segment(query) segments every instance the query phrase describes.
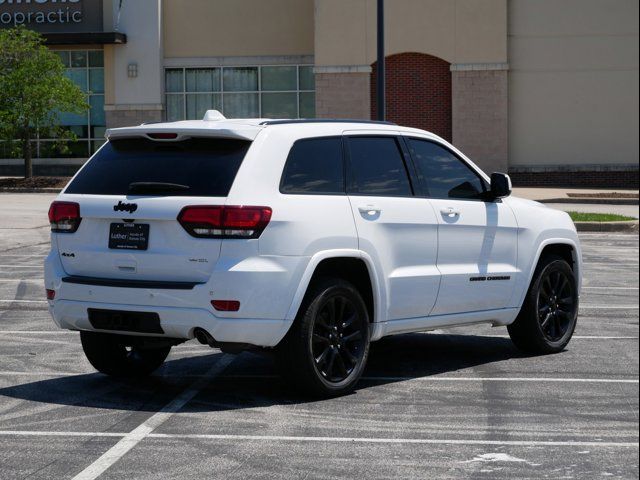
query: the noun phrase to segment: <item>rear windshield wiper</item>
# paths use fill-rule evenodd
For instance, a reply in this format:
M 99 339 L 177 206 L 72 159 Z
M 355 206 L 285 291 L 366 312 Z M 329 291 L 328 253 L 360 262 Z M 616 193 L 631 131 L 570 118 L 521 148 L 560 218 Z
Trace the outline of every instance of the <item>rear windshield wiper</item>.
M 190 189 L 190 187 L 186 185 L 173 183 L 157 182 L 134 182 L 129 184 L 129 193 L 155 193 L 162 192 L 185 191 Z

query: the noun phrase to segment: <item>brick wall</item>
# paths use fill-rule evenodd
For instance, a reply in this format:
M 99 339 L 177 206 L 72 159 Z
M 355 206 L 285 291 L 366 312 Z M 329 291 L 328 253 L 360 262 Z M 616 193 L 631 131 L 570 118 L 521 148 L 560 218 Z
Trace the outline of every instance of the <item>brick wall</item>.
M 514 171 L 508 172 L 511 178 L 514 186 L 521 187 L 562 187 L 585 188 L 604 188 L 611 189 L 615 188 L 628 189 L 639 189 L 639 173 L 637 169 L 630 169 L 626 171 L 600 171 L 596 170 L 590 171 L 577 171 L 573 172 L 565 171 L 547 171 L 543 172 L 537 171 L 526 172 L 520 171 Z
M 316 99 L 316 118 L 324 118 L 368 119 L 370 110 L 369 99 L 369 72 L 332 72 L 330 73 L 316 73 L 315 77 Z
M 454 65 L 452 73 L 452 88 L 453 144 L 463 152 L 484 170 L 488 173 L 499 171 L 506 172 L 508 164 L 508 78 L 506 69 L 489 69 L 489 66 L 479 65 L 474 67 Z M 461 68 L 477 68 L 473 70 L 458 70 Z
M 386 76 L 385 80 L 386 108 L 386 116 L 387 120 L 406 126 L 418 128 L 430 131 L 450 141 L 452 137 L 452 111 L 451 80 L 450 63 L 430 55 L 418 53 L 403 53 L 387 57 L 385 62 Z M 372 65 L 371 82 L 371 108 L 370 115 L 372 119 L 377 118 L 376 83 L 377 79 L 376 62 Z

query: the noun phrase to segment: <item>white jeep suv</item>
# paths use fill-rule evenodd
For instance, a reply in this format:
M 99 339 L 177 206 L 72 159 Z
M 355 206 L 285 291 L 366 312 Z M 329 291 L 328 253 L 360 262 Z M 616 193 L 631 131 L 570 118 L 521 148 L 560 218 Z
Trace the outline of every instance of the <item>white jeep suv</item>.
M 162 365 L 171 347 L 192 338 L 229 352 L 256 347 L 273 347 L 293 384 L 318 395 L 339 395 L 352 389 L 365 368 L 370 342 L 388 335 L 484 322 L 507 327 L 516 346 L 531 352 L 558 352 L 567 345 L 575 329 L 580 288 L 581 252 L 575 228 L 568 215 L 531 201 L 510 197 L 510 179 L 500 172 L 489 177 L 452 145 L 426 131 L 377 122 L 305 120 L 229 120 L 210 110 L 203 120 L 153 124 L 108 130 L 108 142 L 84 165 L 50 207 L 51 249 L 45 263 L 45 283 L 50 312 L 59 327 L 79 331 L 86 356 L 96 369 L 110 375 L 146 375 Z

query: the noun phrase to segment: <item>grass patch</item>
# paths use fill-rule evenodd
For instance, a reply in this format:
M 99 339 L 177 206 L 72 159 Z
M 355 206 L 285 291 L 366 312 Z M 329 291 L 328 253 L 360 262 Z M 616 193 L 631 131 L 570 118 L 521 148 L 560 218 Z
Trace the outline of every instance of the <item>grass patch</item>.
M 636 220 L 635 218 L 616 214 L 594 213 L 587 213 L 570 211 L 568 212 L 570 216 L 574 222 L 604 222 L 623 221 L 627 221 Z

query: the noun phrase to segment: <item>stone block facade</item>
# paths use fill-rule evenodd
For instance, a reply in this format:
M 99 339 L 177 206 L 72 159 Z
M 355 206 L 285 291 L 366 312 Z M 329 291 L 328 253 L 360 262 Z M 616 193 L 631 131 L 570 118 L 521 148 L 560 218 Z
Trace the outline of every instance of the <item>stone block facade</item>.
M 482 65 L 476 66 L 452 65 L 452 143 L 488 173 L 496 171 L 508 172 L 508 74 L 506 66 Z
M 325 118 L 370 119 L 370 79 L 369 66 L 362 69 L 352 69 L 356 71 L 347 71 L 343 68 L 331 70 L 324 67 L 316 72 L 315 80 L 316 88 L 316 118 Z
M 142 123 L 150 123 L 163 121 L 163 109 L 162 105 L 150 105 L 138 106 L 134 105 L 128 106 L 105 105 L 105 109 L 106 123 L 108 128 L 113 128 L 139 125 Z

